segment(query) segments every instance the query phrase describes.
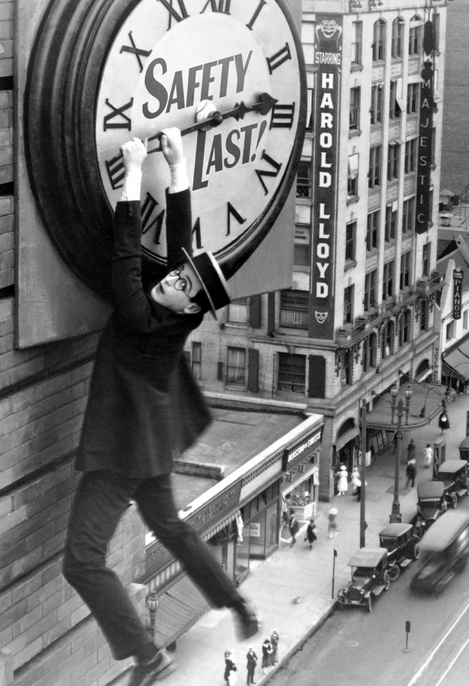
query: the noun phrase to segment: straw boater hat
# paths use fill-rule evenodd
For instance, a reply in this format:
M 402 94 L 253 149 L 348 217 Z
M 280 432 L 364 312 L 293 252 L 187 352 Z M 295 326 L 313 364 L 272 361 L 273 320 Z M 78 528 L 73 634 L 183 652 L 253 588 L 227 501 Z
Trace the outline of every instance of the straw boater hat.
M 209 251 L 202 252 L 192 258 L 186 250 L 182 247 L 185 257 L 194 270 L 203 287 L 208 307 L 216 319 L 216 311 L 230 303 L 230 297 L 227 282 L 213 254 Z

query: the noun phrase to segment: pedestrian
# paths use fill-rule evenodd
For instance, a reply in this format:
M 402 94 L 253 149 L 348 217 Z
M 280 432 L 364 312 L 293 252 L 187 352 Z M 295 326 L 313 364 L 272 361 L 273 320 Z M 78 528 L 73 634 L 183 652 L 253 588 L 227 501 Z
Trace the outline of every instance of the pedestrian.
M 295 512 L 292 507 L 289 512 L 288 525 L 291 536 L 290 548 L 296 543 L 296 535 L 298 531 L 299 527 L 298 520 L 297 520 Z
M 433 450 L 430 443 L 427 443 L 425 448 L 424 449 L 424 466 L 427 470 L 429 468 L 432 462 L 433 456 Z
M 266 638 L 262 645 L 262 664 L 263 674 L 266 674 L 268 670 L 272 665 L 272 659 L 271 661 L 272 651 L 272 645 L 270 639 Z
M 270 638 L 272 647 L 271 661 L 274 666 L 278 664 L 278 654 L 279 634 L 278 632 L 275 628 L 272 633 Z
M 225 663 L 224 680 L 228 686 L 235 686 L 237 679 L 237 668 L 235 663 L 235 659 L 233 651 L 225 651 Z
M 341 465 L 340 469 L 337 475 L 339 477 L 338 482 L 338 494 L 339 496 L 343 495 L 347 492 L 348 488 L 348 474 L 345 465 Z
M 307 528 L 305 537 L 304 541 L 308 541 L 310 549 L 311 551 L 313 544 L 317 539 L 317 528 L 315 524 L 315 520 L 313 516 L 309 523 Z
M 407 460 L 415 459 L 415 446 L 414 439 L 411 439 L 407 448 Z
M 114 658 L 120 660 L 133 657 L 135 662 L 128 686 L 149 684 L 171 665 L 171 659 L 165 651 L 154 644 L 117 575 L 105 565 L 108 544 L 123 514 L 131 502 L 135 502 L 147 526 L 180 563 L 215 608 L 229 607 L 235 612 L 240 640 L 245 640 L 256 633 L 259 627 L 256 616 L 209 549 L 189 524 L 179 518 L 173 495 L 171 477 L 173 459 L 192 445 L 211 421 L 207 405 L 186 363 L 184 347 L 188 335 L 201 324 L 205 312 L 225 306 L 230 301 L 225 278 L 211 253 L 203 252 L 193 258 L 191 250 L 192 227 L 190 193 L 180 130 L 164 129 L 161 139 L 162 153 L 169 167 L 170 184 L 167 193 L 167 241 L 169 269 L 155 265 L 151 274 L 142 272 L 140 186 L 143 164 L 147 155 L 146 144 L 136 138 L 121 146 L 124 169 L 121 200 L 116 207 L 111 263 L 114 310 L 100 339 L 75 467 L 83 473 L 71 509 L 65 546 L 63 568 L 64 576 L 88 606 L 106 638 Z
M 331 538 L 338 533 L 338 529 L 336 519 L 338 512 L 337 508 L 330 508 L 328 515 L 328 532 L 329 538 Z
M 247 662 L 247 685 L 252 684 L 256 684 L 255 679 L 254 681 L 255 675 L 255 671 L 257 664 L 257 660 L 258 660 L 257 656 L 252 647 L 250 647 L 248 652 L 246 656 Z
M 446 430 L 450 428 L 450 425 L 448 417 L 446 411 L 443 411 L 440 416 L 439 421 L 439 425 L 442 433 Z
M 357 489 L 362 486 L 361 485 L 360 473 L 357 467 L 355 467 L 352 469 L 350 482 L 352 490 L 352 495 L 357 495 Z
M 411 483 L 411 488 L 413 488 L 415 484 L 416 472 L 416 461 L 414 456 L 413 458 L 409 459 L 407 463 L 406 474 L 407 474 L 406 489 Z

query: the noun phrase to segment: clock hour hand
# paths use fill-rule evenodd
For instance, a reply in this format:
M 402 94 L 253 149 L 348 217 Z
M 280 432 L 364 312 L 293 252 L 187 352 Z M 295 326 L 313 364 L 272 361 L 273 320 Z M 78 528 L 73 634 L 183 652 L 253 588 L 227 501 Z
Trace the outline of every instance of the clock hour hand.
M 245 114 L 252 112 L 257 112 L 262 115 L 268 114 L 277 101 L 267 93 L 261 93 L 257 102 L 251 105 L 247 105 L 242 101 L 233 108 L 222 113 L 217 111 L 211 113 L 210 117 L 181 130 L 181 135 L 184 136 L 199 130 L 209 127 L 217 127 L 226 119 L 233 117 L 237 120 L 244 118 Z M 148 142 L 161 139 L 162 131 L 148 138 Z M 147 152 L 148 154 L 156 152 L 161 152 L 161 144 Z

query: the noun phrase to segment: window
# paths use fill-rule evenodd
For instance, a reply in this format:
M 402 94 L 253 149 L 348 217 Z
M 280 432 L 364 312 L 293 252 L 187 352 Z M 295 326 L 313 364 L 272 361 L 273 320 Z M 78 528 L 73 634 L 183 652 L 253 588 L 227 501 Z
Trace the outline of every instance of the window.
M 451 339 L 455 337 L 455 323 L 453 319 L 452 321 L 448 322 L 446 326 L 446 341 L 448 341 Z
M 416 84 L 409 84 L 407 88 L 407 113 L 412 114 L 418 112 L 419 100 L 420 84 L 414 83 Z
M 361 65 L 362 61 L 362 21 L 358 21 L 353 23 L 353 34 L 351 44 L 352 53 L 351 54 L 351 62 L 353 66 Z
M 379 210 L 373 212 L 368 214 L 367 221 L 366 248 L 368 252 L 378 247 L 378 238 L 380 218 L 380 214 Z
M 388 242 L 394 240 L 396 237 L 397 213 L 397 201 L 386 206 L 385 223 L 385 241 Z
M 350 260 L 353 261 L 355 260 L 355 251 L 356 235 L 357 221 L 347 223 L 346 230 L 345 256 L 346 261 Z
M 380 19 L 381 20 L 376 21 L 373 28 L 372 58 L 373 62 L 379 61 L 383 61 L 385 58 L 385 50 L 386 28 L 386 24 L 384 20 Z
M 191 359 L 191 367 L 194 378 L 198 381 L 201 381 L 202 377 L 202 361 L 201 356 L 202 350 L 202 344 L 199 342 L 192 342 Z
M 287 391 L 299 393 L 305 393 L 306 356 L 295 354 L 279 353 L 279 363 L 278 386 L 278 390 L 283 391 Z
M 228 307 L 228 322 L 238 324 L 247 324 L 248 318 L 248 302 L 247 298 L 241 298 L 231 302 Z
M 463 327 L 464 329 L 468 329 L 468 316 L 469 312 L 466 308 L 463 313 Z
M 228 347 L 227 352 L 227 375 L 226 384 L 235 385 L 245 386 L 246 378 L 246 350 L 242 348 L 232 347 Z
M 383 106 L 383 84 L 373 84 L 371 91 L 371 97 L 370 116 L 371 124 L 377 124 L 382 122 Z
M 390 82 L 390 91 L 389 112 L 389 116 L 391 120 L 400 118 L 401 114 L 401 106 L 400 104 L 402 96 L 402 79 L 398 79 Z
M 416 168 L 417 152 L 417 139 L 413 139 L 406 142 L 405 145 L 404 173 L 407 174 L 413 172 L 415 172 Z
M 387 173 L 387 177 L 389 181 L 393 181 L 399 177 L 400 146 L 396 143 L 390 143 L 388 146 L 388 158 Z
M 431 244 L 427 243 L 423 245 L 422 252 L 422 275 L 427 278 L 430 274 L 430 258 Z
M 376 335 L 372 333 L 363 341 L 363 361 L 362 359 L 363 371 L 365 372 L 372 368 L 376 367 Z
M 440 49 L 440 16 L 436 11 L 433 15 L 434 47 L 437 54 L 439 53 Z
M 381 185 L 381 155 L 382 145 L 370 147 L 369 175 L 368 184 L 370 188 L 373 188 Z
M 413 197 L 404 201 L 403 206 L 402 231 L 404 233 L 413 231 L 414 223 L 415 197 Z
M 354 360 L 353 351 L 349 349 L 344 351 L 342 359 L 343 363 L 341 371 L 341 382 L 342 386 L 349 385 L 353 384 L 353 374 Z
M 298 168 L 297 178 L 296 193 L 296 198 L 310 198 L 311 196 L 310 166 L 309 162 L 300 162 Z
M 348 199 L 354 197 L 358 197 L 358 177 L 359 155 L 355 154 L 349 156 L 348 161 L 348 180 L 347 191 Z
M 308 329 L 308 305 L 309 295 L 307 291 L 291 290 L 281 290 L 280 307 L 280 326 L 293 328 L 304 329 Z
M 410 286 L 410 273 L 411 255 L 411 251 L 401 254 L 400 263 L 400 267 L 399 290 L 401 291 Z
M 400 16 L 393 21 L 392 28 L 391 57 L 398 58 L 402 57 L 403 34 L 404 32 L 404 21 Z
M 302 225 L 297 224 L 295 228 L 294 245 L 294 266 L 309 266 L 311 261 L 310 240 L 311 242 L 311 230 L 310 226 Z
M 349 130 L 359 130 L 360 112 L 360 97 L 361 91 L 360 87 L 355 87 L 350 89 L 350 100 L 349 123 Z
M 343 320 L 344 324 L 351 323 L 353 322 L 353 306 L 354 286 L 352 285 L 344 288 L 344 307 Z
M 314 113 L 314 89 L 308 87 L 307 92 L 307 118 L 306 131 L 311 132 L 313 131 Z
M 422 19 L 416 14 L 411 20 L 410 24 L 409 35 L 409 55 L 419 55 L 421 51 L 420 48 L 420 42 Z
M 394 270 L 394 260 L 384 264 L 383 267 L 383 274 L 382 295 L 382 299 L 385 300 L 393 296 L 394 294 L 393 282 Z
M 376 294 L 377 274 L 377 270 L 373 270 L 365 275 L 364 300 L 364 310 L 367 311 L 373 308 L 376 304 Z
M 382 331 L 381 346 L 381 358 L 384 359 L 390 355 L 394 353 L 394 322 L 388 321 L 384 326 Z
M 429 306 L 427 300 L 421 300 L 419 306 L 420 307 L 419 312 L 419 325 L 421 331 L 425 331 L 428 329 L 429 321 Z
M 401 317 L 400 323 L 399 336 L 399 344 L 401 347 L 405 344 L 410 342 L 411 311 L 407 309 L 404 312 Z

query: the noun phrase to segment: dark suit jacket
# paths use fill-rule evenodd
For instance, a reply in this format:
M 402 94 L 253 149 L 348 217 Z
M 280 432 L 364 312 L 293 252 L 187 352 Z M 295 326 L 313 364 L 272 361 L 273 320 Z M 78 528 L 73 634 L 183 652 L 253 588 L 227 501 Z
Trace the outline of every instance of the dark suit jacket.
M 190 332 L 200 325 L 204 315 L 179 315 L 155 303 L 150 296 L 152 282 L 145 289 L 142 278 L 140 202 L 119 202 L 116 208 L 112 265 L 112 278 L 115 309 L 103 333 L 98 349 L 75 467 L 81 471 L 116 470 L 132 478 L 155 476 L 172 471 L 173 460 L 191 445 L 210 423 L 210 415 L 203 397 L 188 367 L 183 350 L 185 342 Z M 190 252 L 191 230 L 190 191 L 167 195 L 167 224 L 168 264 L 180 260 L 182 245 Z M 157 282 L 165 276 L 167 269 L 162 268 L 153 272 Z

